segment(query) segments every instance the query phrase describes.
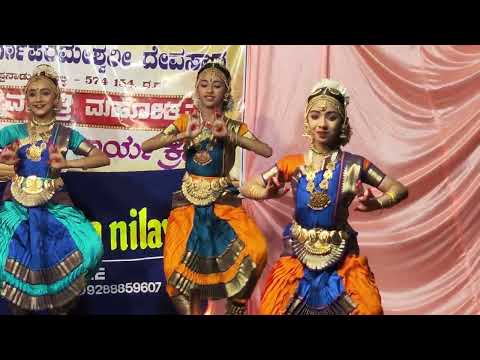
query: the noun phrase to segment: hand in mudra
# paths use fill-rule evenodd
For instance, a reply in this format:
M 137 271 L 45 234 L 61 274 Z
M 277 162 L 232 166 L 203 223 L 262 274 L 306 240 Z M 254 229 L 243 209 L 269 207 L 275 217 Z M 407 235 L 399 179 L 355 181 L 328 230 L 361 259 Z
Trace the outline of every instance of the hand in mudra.
M 267 183 L 265 188 L 267 192 L 269 198 L 281 197 L 282 196 L 289 192 L 290 189 L 285 187 L 285 182 L 278 175 L 272 177 L 267 180 Z
M 1 151 L 0 156 L 0 162 L 6 165 L 15 165 L 18 163 L 19 159 L 17 155 L 17 152 L 19 147 L 19 143 L 20 142 L 16 141 L 15 142 L 7 146 Z
M 201 124 L 199 120 L 195 118 L 193 118 L 189 123 L 187 127 L 187 134 L 188 138 L 192 139 L 199 135 L 203 128 L 203 124 Z
M 53 145 L 49 145 L 49 161 L 50 167 L 56 169 L 60 170 L 63 169 L 68 168 L 68 163 L 64 156 L 61 153 L 57 146 Z
M 212 127 L 212 132 L 215 138 L 223 138 L 227 136 L 228 134 L 227 128 L 224 121 L 220 120 L 215 120 Z
M 365 189 L 361 183 L 357 183 L 356 189 L 357 191 L 357 198 L 358 202 L 355 208 L 356 211 L 360 211 L 365 212 L 376 210 L 380 208 L 378 201 L 372 192 L 370 188 Z

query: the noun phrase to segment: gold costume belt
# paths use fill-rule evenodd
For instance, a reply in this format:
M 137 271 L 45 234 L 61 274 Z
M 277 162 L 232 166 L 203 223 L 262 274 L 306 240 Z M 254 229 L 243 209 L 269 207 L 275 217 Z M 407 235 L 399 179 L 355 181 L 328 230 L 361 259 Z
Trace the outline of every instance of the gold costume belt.
M 291 230 L 292 240 L 292 248 L 295 254 L 300 261 L 309 268 L 313 270 L 322 270 L 331 266 L 338 262 L 342 257 L 345 251 L 349 235 L 346 231 L 340 230 L 328 230 L 320 228 L 308 229 L 304 228 L 293 220 Z
M 227 177 L 210 177 L 192 176 L 187 172 L 183 178 L 181 190 L 186 199 L 191 203 L 198 206 L 207 206 L 214 202 L 223 194 L 225 190 L 231 183 L 230 179 Z
M 27 207 L 33 207 L 42 205 L 48 202 L 54 195 L 59 186 L 55 179 L 38 177 L 34 175 L 26 177 L 15 175 L 12 180 L 11 187 L 11 192 L 14 199 L 21 204 Z

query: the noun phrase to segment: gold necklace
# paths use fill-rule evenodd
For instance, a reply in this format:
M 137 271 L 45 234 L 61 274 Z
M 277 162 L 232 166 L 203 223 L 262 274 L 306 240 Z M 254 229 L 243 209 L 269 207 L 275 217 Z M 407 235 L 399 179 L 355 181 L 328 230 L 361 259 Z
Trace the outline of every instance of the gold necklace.
M 332 202 L 328 195 L 328 191 L 330 180 L 332 179 L 334 170 L 336 165 L 336 160 L 338 152 L 336 152 L 331 155 L 330 159 L 326 161 L 326 166 L 325 163 L 325 158 L 320 170 L 325 169 L 319 188 L 322 190 L 318 191 L 315 188 L 314 180 L 317 173 L 313 165 L 313 162 L 309 164 L 305 167 L 306 173 L 306 177 L 307 181 L 306 190 L 311 194 L 308 205 L 311 209 L 316 210 L 322 210 L 326 208 Z
M 56 120 L 55 117 L 50 120 L 49 122 L 43 123 L 40 122 L 36 119 L 35 115 L 33 115 L 31 120 L 34 125 L 39 126 L 49 126 L 53 124 Z
M 324 156 L 329 154 L 332 153 L 331 151 L 321 152 L 316 149 L 312 143 L 309 148 L 315 153 L 319 155 L 323 155 Z
M 26 156 L 31 160 L 36 162 L 41 160 L 41 156 L 43 152 L 47 147 L 47 143 L 50 137 L 50 132 L 53 127 L 53 122 L 47 130 L 39 132 L 32 126 L 30 126 L 30 130 L 29 139 L 30 146 L 26 152 Z M 41 142 L 38 146 L 36 143 L 40 141 Z
M 195 153 L 193 160 L 194 162 L 201 166 L 205 166 L 211 163 L 213 160 L 209 152 L 213 150 L 213 144 L 212 142 L 213 138 L 213 134 L 210 129 L 203 126 L 201 133 L 197 137 L 195 145 L 194 143 Z M 205 149 L 201 150 L 201 142 L 206 139 L 209 139 Z M 201 124 L 205 124 L 201 112 L 200 111 L 200 116 Z

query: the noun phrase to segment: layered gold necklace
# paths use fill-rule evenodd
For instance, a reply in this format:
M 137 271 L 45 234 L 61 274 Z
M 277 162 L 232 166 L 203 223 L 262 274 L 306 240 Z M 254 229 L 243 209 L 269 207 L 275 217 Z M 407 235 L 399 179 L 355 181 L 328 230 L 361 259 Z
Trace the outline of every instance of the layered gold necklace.
M 200 134 L 197 136 L 196 143 L 194 146 L 195 150 L 195 154 L 193 158 L 194 162 L 201 166 L 205 166 L 211 163 L 213 160 L 209 152 L 213 150 L 214 137 L 212 131 L 204 126 Z M 208 142 L 205 149 L 201 149 L 201 141 L 208 139 Z M 200 119 L 202 124 L 204 124 L 204 120 L 200 111 Z
M 39 122 L 34 118 L 32 118 L 32 125 L 30 125 L 28 141 L 31 145 L 26 152 L 26 157 L 33 161 L 40 161 L 42 153 L 46 148 L 50 137 L 51 131 L 54 125 L 55 119 L 49 122 L 44 124 Z M 43 127 L 48 126 L 40 131 L 37 128 L 41 126 Z M 37 145 L 38 141 L 41 143 Z
M 312 147 L 309 154 L 309 162 L 305 167 L 306 177 L 307 181 L 306 190 L 311 194 L 308 205 L 312 210 L 324 210 L 331 202 L 328 192 L 329 185 L 333 175 L 337 161 L 338 151 L 333 152 L 329 155 L 320 153 L 314 149 Z M 317 170 L 313 163 L 313 152 L 322 155 L 327 155 L 323 159 L 321 168 Z M 320 190 L 316 190 L 314 182 L 317 172 L 323 170 L 325 170 L 319 185 Z

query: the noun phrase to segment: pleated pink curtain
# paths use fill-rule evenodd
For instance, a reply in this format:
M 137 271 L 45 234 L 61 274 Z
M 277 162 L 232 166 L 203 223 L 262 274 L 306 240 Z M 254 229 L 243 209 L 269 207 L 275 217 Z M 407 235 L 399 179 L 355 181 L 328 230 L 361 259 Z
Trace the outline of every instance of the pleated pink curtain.
M 358 231 L 361 252 L 367 256 L 381 292 L 385 314 L 479 314 L 480 260 L 480 180 L 480 46 L 415 46 L 247 46 L 246 122 L 254 133 L 273 147 L 274 153 L 269 160 L 247 152 L 245 162 L 245 177 L 249 178 L 270 167 L 285 154 L 302 152 L 308 147 L 307 140 L 302 137 L 305 100 L 312 86 L 324 76 L 339 80 L 349 91 L 351 102 L 348 110 L 353 131 L 352 140 L 344 149 L 364 156 L 389 175 L 395 177 L 409 187 L 410 197 L 394 209 L 368 213 L 351 212 L 350 223 Z M 257 314 L 260 296 L 267 273 L 281 252 L 281 232 L 291 218 L 293 202 L 290 194 L 284 198 L 261 202 L 245 201 L 245 205 L 269 241 L 269 262 L 249 304 L 249 314 Z

